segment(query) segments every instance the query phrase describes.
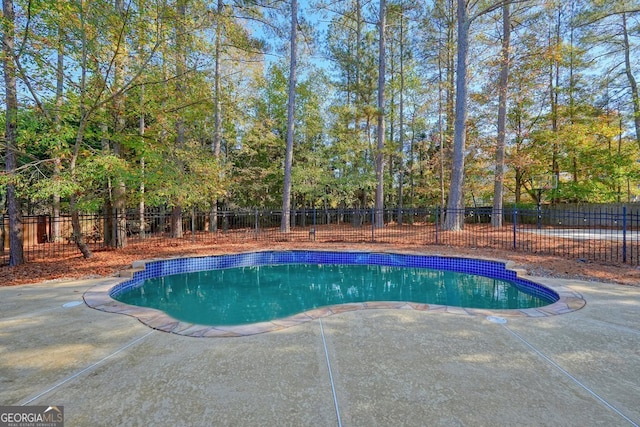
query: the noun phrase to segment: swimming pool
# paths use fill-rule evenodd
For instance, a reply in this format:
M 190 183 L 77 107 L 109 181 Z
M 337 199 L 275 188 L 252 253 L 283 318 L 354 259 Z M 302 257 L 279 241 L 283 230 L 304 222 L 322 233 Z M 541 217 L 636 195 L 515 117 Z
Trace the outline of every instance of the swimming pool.
M 264 251 L 215 256 L 154 261 L 143 263 L 144 268 L 134 273 L 133 277 L 107 289 L 94 290 L 84 298 L 87 304 L 98 309 L 132 315 L 154 328 L 186 335 L 203 336 L 234 336 L 279 329 L 340 312 L 372 308 L 396 308 L 420 310 L 439 310 L 469 314 L 498 311 L 513 315 L 537 316 L 555 314 L 580 308 L 584 303 L 580 296 L 565 290 L 558 291 L 522 278 L 514 271 L 506 268 L 504 262 L 416 254 L 398 253 L 313 251 Z M 211 280 L 210 273 L 224 271 L 223 275 L 229 276 L 235 270 L 258 280 L 257 272 L 266 266 L 288 266 L 300 266 L 304 269 L 335 269 L 367 266 L 368 279 L 356 279 L 351 271 L 332 271 L 334 277 L 342 277 L 342 284 L 332 288 L 338 293 L 359 294 L 357 298 L 331 300 L 328 305 L 318 304 L 298 305 L 283 311 L 276 310 L 265 318 L 260 316 L 243 321 L 214 319 L 209 321 L 173 313 L 167 306 L 180 306 L 179 302 L 189 293 L 193 295 L 203 294 L 203 283 L 198 284 L 190 279 L 199 275 L 209 276 L 204 281 Z M 416 269 L 402 275 L 411 282 L 410 291 L 418 289 L 412 278 L 419 271 L 438 276 L 461 273 L 468 275 L 481 276 L 488 280 L 493 288 L 491 299 L 498 294 L 511 295 L 510 300 L 537 299 L 534 304 L 504 311 L 505 306 L 460 307 L 461 302 L 447 300 L 429 301 L 413 295 L 408 291 L 389 298 L 390 292 L 382 292 L 382 299 L 367 292 L 371 287 L 358 290 L 355 282 L 369 283 L 372 277 L 382 275 L 384 280 L 390 269 L 401 268 Z M 150 295 L 139 295 L 145 281 L 160 283 L 165 300 L 172 300 L 161 309 L 132 306 L 122 296 L 138 294 L 138 302 Z M 168 276 L 181 277 L 184 292 L 182 296 L 172 295 L 176 286 L 166 283 Z M 391 288 L 396 286 L 385 280 L 374 287 Z M 110 302 L 98 296 L 106 290 Z M 262 298 L 253 296 L 251 300 L 254 305 Z M 514 289 L 526 297 L 514 297 Z M 506 281 L 514 288 L 506 292 Z M 279 305 L 278 300 L 269 300 L 272 305 Z M 243 292 L 234 291 L 236 298 Z M 263 288 L 254 285 L 254 290 Z

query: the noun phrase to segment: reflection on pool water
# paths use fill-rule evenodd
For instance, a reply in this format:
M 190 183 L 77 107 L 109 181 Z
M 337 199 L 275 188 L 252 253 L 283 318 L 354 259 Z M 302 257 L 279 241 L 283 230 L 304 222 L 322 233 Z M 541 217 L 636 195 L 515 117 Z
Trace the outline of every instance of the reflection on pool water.
M 488 309 L 519 309 L 545 306 L 558 300 L 555 292 L 540 285 L 517 278 L 514 272 L 505 269 L 504 264 L 488 261 L 413 255 L 300 251 L 283 252 L 263 252 L 225 256 L 166 261 L 147 264 L 146 277 L 135 278 L 112 291 L 111 296 L 124 303 L 158 309 L 179 320 L 204 325 L 238 325 L 279 319 L 319 307 L 350 303 L 377 301 L 397 301 Z

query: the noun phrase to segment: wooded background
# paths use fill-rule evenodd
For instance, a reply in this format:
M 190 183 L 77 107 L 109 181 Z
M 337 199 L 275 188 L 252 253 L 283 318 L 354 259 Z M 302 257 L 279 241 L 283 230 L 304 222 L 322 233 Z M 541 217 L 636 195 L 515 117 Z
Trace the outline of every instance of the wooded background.
M 4 138 L 1 147 L 5 172 L 0 174 L 1 204 L 8 216 L 12 266 L 22 262 L 21 214 L 106 213 L 163 206 L 173 210 L 177 224 L 184 209 L 211 210 L 251 207 L 277 207 L 286 213 L 294 207 L 343 208 L 445 206 L 452 212 L 471 204 L 500 210 L 504 204 L 550 203 L 635 201 L 639 194 L 640 106 L 637 84 L 640 3 L 636 0 L 536 0 L 323 1 L 235 0 L 3 0 Z M 556 177 L 558 187 L 539 192 L 532 180 L 538 175 Z M 456 231 L 464 225 L 457 215 L 447 215 L 445 228 Z M 115 217 L 111 227 L 125 234 L 125 217 Z M 74 239 L 82 251 L 85 245 L 78 222 Z M 283 214 L 281 231 L 288 232 L 289 218 Z M 127 244 L 124 234 L 114 241 Z

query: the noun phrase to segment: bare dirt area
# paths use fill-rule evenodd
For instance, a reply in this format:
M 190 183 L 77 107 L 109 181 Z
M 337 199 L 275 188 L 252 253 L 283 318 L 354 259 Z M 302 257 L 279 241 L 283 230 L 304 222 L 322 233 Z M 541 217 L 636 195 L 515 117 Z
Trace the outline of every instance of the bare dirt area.
M 80 254 L 52 259 L 35 260 L 17 267 L 0 267 L 0 286 L 13 286 L 53 280 L 94 278 L 117 275 L 119 271 L 126 269 L 136 260 L 219 254 L 255 250 L 280 249 L 305 249 L 328 250 L 339 249 L 380 251 L 397 250 L 408 250 L 440 255 L 511 260 L 524 269 L 531 275 L 616 283 L 640 287 L 640 268 L 619 263 L 594 262 L 581 259 L 565 259 L 554 256 L 486 248 L 473 249 L 444 245 L 419 245 L 371 243 L 307 242 L 244 242 L 239 243 L 218 242 L 202 243 L 183 242 L 179 244 L 167 244 L 151 245 L 147 242 L 135 243 L 123 249 L 96 251 L 91 259 L 84 259 Z

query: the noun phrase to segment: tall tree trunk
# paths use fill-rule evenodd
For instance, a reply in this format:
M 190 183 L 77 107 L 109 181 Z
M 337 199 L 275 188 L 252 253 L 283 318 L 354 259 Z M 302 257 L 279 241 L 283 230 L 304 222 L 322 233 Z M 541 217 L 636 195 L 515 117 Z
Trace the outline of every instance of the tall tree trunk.
M 399 145 L 398 168 L 399 172 L 398 199 L 398 217 L 397 221 L 398 225 L 403 225 L 403 219 L 404 177 L 404 42 L 404 6 L 401 6 L 400 17 L 400 65 L 399 112 Z
M 139 228 L 139 237 L 143 240 L 146 236 L 146 225 L 145 212 L 146 208 L 145 195 L 145 158 L 141 156 L 140 163 L 140 170 L 141 178 L 139 187 L 140 199 L 138 206 Z M 144 116 L 142 116 L 140 120 L 144 123 Z M 141 135 L 143 135 L 144 131 L 143 132 Z
M 496 149 L 496 157 L 494 187 L 494 193 L 492 217 L 492 226 L 497 227 L 502 227 L 503 211 L 504 164 L 505 160 L 506 131 L 507 99 L 510 56 L 510 35 L 511 31 L 510 12 L 510 2 L 506 0 L 502 7 L 503 35 L 501 54 L 501 67 L 498 85 L 499 98 L 498 113 L 498 131 Z
M 574 96 L 576 81 L 574 67 L 575 69 L 575 45 L 574 47 L 575 29 L 574 21 L 575 13 L 575 2 L 571 0 L 570 5 L 569 51 L 569 86 L 568 90 L 569 100 L 569 122 L 572 126 L 575 122 L 575 96 Z M 578 161 L 575 152 L 572 155 L 572 174 L 574 183 L 578 183 L 579 179 L 578 174 Z M 543 193 L 539 193 L 541 198 L 542 194 Z M 540 199 L 537 203 L 541 203 Z
M 362 72 L 361 68 L 362 64 L 362 51 L 363 30 L 364 20 L 362 16 L 362 0 L 355 0 L 356 14 L 356 29 L 355 52 L 355 69 L 354 112 L 354 122 L 353 133 L 354 137 L 358 142 L 362 142 L 362 128 L 361 124 L 363 119 L 363 99 L 362 76 Z M 369 130 L 367 122 L 366 133 Z
M 551 128 L 553 141 L 552 146 L 552 172 L 558 180 L 560 171 L 559 166 L 558 122 L 558 101 L 560 70 L 560 64 L 556 54 L 551 54 L 549 73 L 549 90 L 551 113 Z M 561 15 L 560 7 L 558 10 L 555 33 L 549 35 L 549 46 L 550 50 L 560 49 Z
M 408 182 L 409 180 L 409 204 L 411 208 L 415 207 L 415 179 L 414 174 L 415 152 L 416 126 L 416 115 L 415 111 L 418 109 L 414 107 L 414 112 L 411 117 L 410 127 L 411 131 L 411 138 L 409 144 L 409 156 L 407 164 L 409 175 Z
M 170 220 L 171 233 L 171 237 L 176 238 L 183 238 L 182 215 L 182 206 L 174 206 L 171 211 Z
M 140 161 L 140 183 L 139 187 L 140 199 L 138 207 L 139 227 L 139 234 L 140 238 L 144 239 L 146 234 L 145 207 L 145 160 L 144 156 L 141 156 Z M 139 134 L 143 139 L 145 132 L 145 116 L 143 110 L 145 91 L 144 83 L 140 88 L 140 104 L 141 110 L 139 120 Z
M 380 0 L 379 13 L 379 42 L 378 85 L 377 106 L 378 110 L 377 115 L 377 146 L 375 159 L 377 184 L 375 198 L 375 227 L 380 228 L 384 227 L 384 157 L 385 135 L 385 84 L 386 62 L 385 50 L 386 26 L 386 0 Z
M 515 157 L 518 158 L 521 153 L 524 134 L 522 119 L 522 108 L 519 104 L 516 109 L 516 113 L 514 118 L 515 126 L 515 131 L 516 131 L 514 144 L 515 150 Z M 517 163 L 514 167 L 515 179 L 514 186 L 514 191 L 515 205 L 517 206 L 521 203 L 521 198 L 524 181 L 524 173 L 522 168 Z
M 440 200 L 439 206 L 443 208 L 446 202 L 445 191 L 445 168 L 444 164 L 445 158 L 445 144 L 450 141 L 445 134 L 442 113 L 442 80 L 440 77 L 439 81 L 438 116 L 438 130 L 440 146 L 439 149 L 439 178 Z M 444 224 L 445 216 L 441 214 L 441 222 Z M 441 67 L 440 60 L 438 66 Z
M 515 192 L 514 190 L 515 203 L 516 205 L 520 204 L 521 200 L 523 186 L 524 180 L 524 174 L 520 167 L 516 167 L 515 170 Z
M 145 189 L 145 158 L 143 154 L 140 158 L 140 176 L 139 193 L 140 199 L 138 204 L 139 236 L 143 240 L 146 236 L 146 225 L 145 212 L 146 208 Z M 144 140 L 145 130 L 146 132 L 145 103 L 145 92 L 146 88 L 143 82 L 140 87 L 138 130 L 139 135 L 143 141 Z M 145 30 L 145 26 L 141 23 L 138 28 L 138 50 L 140 53 L 144 52 L 146 35 Z M 139 54 L 139 66 L 144 66 L 142 54 Z M 146 7 L 146 1 L 140 2 L 140 7 Z
M 445 136 L 447 145 L 451 146 L 454 138 L 455 124 L 455 55 L 456 33 L 455 29 L 456 23 L 456 11 L 455 0 L 449 0 L 448 9 L 448 16 L 446 46 L 447 57 L 446 70 L 447 74 L 446 81 L 446 134 Z
M 58 23 L 58 37 L 56 75 L 56 84 L 55 105 L 54 124 L 56 132 L 56 137 L 58 141 L 54 148 L 53 159 L 54 163 L 53 174 L 54 181 L 59 179 L 62 169 L 62 161 L 60 156 L 62 148 L 62 140 L 61 129 L 62 125 L 61 112 L 63 102 L 64 80 L 64 55 L 65 37 L 61 22 Z M 53 222 L 52 223 L 50 241 L 57 242 L 61 240 L 61 197 L 56 189 L 52 197 Z
M 117 238 L 115 230 L 116 230 L 116 225 L 113 202 L 113 186 L 110 176 L 107 180 L 107 190 L 105 194 L 104 209 L 104 221 L 103 223 L 104 245 L 110 247 L 114 247 Z M 106 121 L 106 116 L 105 109 L 101 107 L 102 115 L 102 123 L 100 124 L 101 142 L 102 155 L 106 156 L 110 155 L 111 149 L 111 143 L 109 139 L 109 127 Z
M 217 5 L 217 19 L 215 33 L 215 52 L 214 75 L 214 135 L 212 147 L 212 151 L 219 167 L 221 156 L 222 131 L 221 86 L 221 61 L 223 26 L 223 19 L 222 15 L 224 6 L 222 0 L 218 0 Z M 215 232 L 218 230 L 218 202 L 217 197 L 211 202 L 210 225 L 210 231 Z
M 356 65 L 355 69 L 356 79 L 356 96 L 355 100 L 356 108 L 360 106 L 360 95 L 361 87 L 360 89 L 361 79 L 360 69 L 361 59 L 362 31 L 362 21 L 361 0 L 356 0 L 356 49 L 355 53 Z M 358 128 L 358 124 L 356 121 L 356 129 Z
M 80 214 L 77 205 L 77 196 L 73 193 L 70 197 L 70 208 L 72 223 L 72 239 L 76 244 L 78 248 L 83 255 L 85 259 L 91 258 L 93 254 L 84 240 L 84 235 L 82 231 L 80 220 Z M 79 149 L 83 141 L 84 133 L 87 122 L 82 99 L 81 99 L 80 103 L 81 120 L 77 131 L 72 158 L 69 167 L 72 177 L 75 176 L 77 160 L 79 156 Z M 81 84 L 81 93 L 84 91 L 84 84 Z M 85 78 L 80 78 L 85 82 L 86 82 Z M 86 76 L 85 71 L 82 71 L 82 73 Z M 80 96 L 84 97 L 84 93 Z
M 444 86 L 443 74 L 444 67 L 442 57 L 442 53 L 444 49 L 442 45 L 438 45 L 439 51 L 437 58 L 438 76 L 438 121 L 439 157 L 439 167 L 440 207 L 444 207 L 445 200 L 444 177 L 444 151 L 445 139 L 443 113 L 444 115 L 444 96 L 443 98 Z M 441 27 L 439 27 L 439 44 L 442 42 L 442 36 Z
M 444 46 L 439 47 L 445 52 L 444 65 L 441 53 L 438 57 L 439 83 L 439 122 L 438 126 L 439 130 L 440 147 L 439 154 L 439 164 L 440 206 L 444 208 L 446 201 L 446 197 L 445 160 L 452 144 L 453 140 L 455 116 L 454 106 L 455 89 L 455 60 L 454 56 L 455 34 L 455 0 L 447 0 L 444 13 L 446 20 L 446 37 Z M 442 225 L 446 219 L 446 215 L 440 215 Z M 443 87 L 443 83 L 445 94 L 443 111 L 443 99 L 442 95 Z M 446 72 L 446 79 L 443 81 L 443 73 Z M 444 110 L 444 124 L 442 115 Z
M 291 177 L 293 157 L 294 135 L 295 94 L 296 84 L 297 54 L 297 9 L 298 7 L 297 0 L 291 0 L 291 22 L 290 45 L 290 64 L 288 102 L 286 147 L 284 171 L 284 182 L 281 227 L 280 231 L 286 233 L 290 232 L 291 186 Z
M 81 28 L 80 32 L 81 42 L 80 73 L 79 102 L 79 111 L 80 121 L 76 132 L 76 136 L 69 165 L 69 172 L 72 178 L 75 178 L 77 161 L 80 153 L 80 148 L 84 139 L 84 133 L 87 125 L 88 119 L 86 104 L 86 89 L 88 65 L 88 48 L 87 31 L 85 27 L 86 12 L 85 7 L 89 8 L 91 6 L 79 3 L 79 11 Z M 77 205 L 77 195 L 73 194 L 70 197 L 70 211 L 72 219 L 73 238 L 78 248 L 85 258 L 91 258 L 93 255 L 87 244 L 85 243 L 79 218 L 79 213 Z
M 6 109 L 5 138 L 6 149 L 5 170 L 10 178 L 7 184 L 7 206 L 9 218 L 9 266 L 16 266 L 24 263 L 23 232 L 21 205 L 19 198 L 16 192 L 16 186 L 13 180 L 17 166 L 17 141 L 18 107 L 16 73 L 14 56 L 15 28 L 15 16 L 13 0 L 3 0 L 4 27 L 3 36 L 3 62 L 5 85 L 5 105 Z
M 126 202 L 126 189 L 124 181 L 119 178 L 115 184 L 114 193 L 115 223 L 116 237 L 115 246 L 119 248 L 123 248 L 127 246 Z M 123 136 L 126 125 L 125 115 L 124 94 L 114 97 L 115 126 L 114 131 L 116 138 L 113 145 L 114 153 L 117 157 L 124 158 L 124 152 L 122 143 L 120 140 Z M 117 27 L 115 36 L 118 41 L 116 44 L 116 52 L 114 52 L 114 92 L 120 91 L 124 83 L 126 48 L 124 38 L 120 37 L 120 32 L 124 32 L 124 29 Z M 123 0 L 115 0 L 114 5 L 115 11 L 117 15 L 122 21 L 120 25 L 124 27 L 126 19 Z
M 175 88 L 179 100 L 183 101 L 184 94 L 187 64 L 185 21 L 187 19 L 186 6 L 187 0 L 179 0 L 175 3 L 178 16 L 175 30 L 176 30 L 175 46 L 176 52 L 176 81 Z M 182 219 L 182 208 L 181 201 L 172 208 L 171 217 L 171 236 L 174 238 L 183 238 Z M 181 116 L 182 112 L 178 111 L 175 125 L 176 131 L 175 143 L 180 148 L 184 148 L 186 140 L 186 128 L 184 120 Z
M 462 230 L 464 222 L 464 174 L 466 139 L 467 105 L 467 65 L 470 21 L 465 0 L 458 0 L 458 31 L 456 77 L 456 96 L 453 150 L 453 160 L 451 176 L 451 182 L 448 196 L 447 213 L 444 225 L 445 229 L 455 231 Z
M 388 47 L 391 54 L 388 60 L 390 94 L 388 122 L 388 131 L 390 143 L 393 147 L 396 133 L 396 125 L 395 121 L 396 113 L 396 82 L 396 58 L 393 53 L 395 50 L 395 39 L 391 36 Z M 388 169 L 388 176 L 393 178 L 395 170 L 395 157 L 399 154 L 390 150 L 387 163 Z M 393 181 L 389 192 L 385 192 L 387 200 L 382 206 L 394 206 L 395 204 L 393 200 Z

